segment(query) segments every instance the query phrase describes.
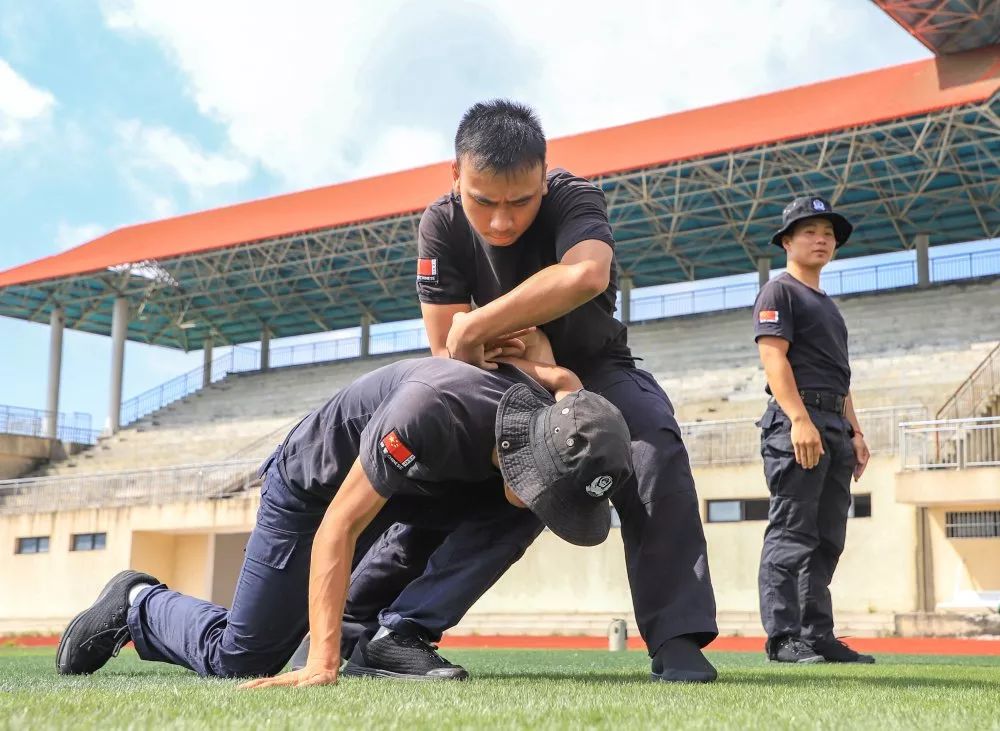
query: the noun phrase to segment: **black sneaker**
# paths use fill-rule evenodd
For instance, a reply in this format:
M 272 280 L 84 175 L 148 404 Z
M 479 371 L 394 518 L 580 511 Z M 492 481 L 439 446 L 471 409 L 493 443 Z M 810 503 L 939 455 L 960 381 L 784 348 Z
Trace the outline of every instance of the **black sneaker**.
M 128 570 L 119 573 L 109 581 L 91 607 L 77 615 L 68 625 L 61 638 L 57 653 L 57 669 L 60 674 L 70 675 L 94 673 L 120 652 L 121 647 L 132 639 L 126 623 L 129 590 L 137 584 L 158 585 L 160 581 L 147 574 Z
M 824 662 L 824 657 L 816 652 L 807 644 L 797 637 L 785 637 L 775 640 L 768 640 L 766 644 L 766 650 L 769 660 L 774 662 L 808 664 L 820 663 Z
M 652 661 L 651 678 L 656 681 L 673 682 L 690 682 L 705 683 L 715 681 L 718 674 L 716 670 L 703 654 L 700 645 L 690 637 L 682 636 L 667 641 L 657 652 Z
M 372 640 L 363 647 L 359 646 L 343 670 L 341 675 L 359 677 L 381 677 L 419 681 L 465 680 L 470 676 L 465 669 L 449 662 L 438 654 L 436 646 L 417 636 L 406 636 L 381 629 Z
M 814 641 L 812 645 L 813 650 L 822 656 L 826 662 L 844 663 L 875 664 L 875 658 L 870 655 L 860 654 L 835 637 L 830 637 Z

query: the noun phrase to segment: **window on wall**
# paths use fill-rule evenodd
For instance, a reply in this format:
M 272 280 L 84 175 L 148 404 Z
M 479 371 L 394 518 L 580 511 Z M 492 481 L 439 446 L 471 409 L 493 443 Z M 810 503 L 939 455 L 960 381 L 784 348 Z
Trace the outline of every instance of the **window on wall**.
M 707 501 L 707 523 L 715 523 L 757 521 L 766 521 L 768 517 L 769 502 L 768 498 L 753 498 L 749 499 L 713 500 Z M 852 500 L 848 515 L 852 518 L 858 518 L 871 517 L 871 494 L 852 495 Z
M 49 553 L 49 536 L 40 536 L 38 537 L 24 537 L 16 539 L 15 554 L 26 554 Z
M 946 537 L 951 538 L 1000 538 L 1000 511 L 947 511 L 946 516 Z
M 106 546 L 106 533 L 93 533 L 75 534 L 72 536 L 71 551 L 84 551 L 103 550 Z
M 707 522 L 711 523 L 767 520 L 768 505 L 769 501 L 765 498 L 755 499 L 709 500 L 707 504 Z
M 852 500 L 848 515 L 851 518 L 858 518 L 871 517 L 871 494 L 860 494 L 858 495 L 852 495 Z

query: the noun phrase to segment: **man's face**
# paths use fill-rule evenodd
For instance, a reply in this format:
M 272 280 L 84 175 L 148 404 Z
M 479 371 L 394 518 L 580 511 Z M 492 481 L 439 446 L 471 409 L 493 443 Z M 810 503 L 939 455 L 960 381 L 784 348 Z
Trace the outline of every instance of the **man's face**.
M 547 192 L 546 170 L 544 165 L 539 163 L 517 171 L 497 173 L 487 170 L 478 170 L 472 162 L 466 158 L 454 164 L 452 168 L 455 191 L 461 196 L 461 202 L 467 218 L 475 230 L 489 244 L 495 246 L 508 246 L 516 242 L 531 225 L 538 213 L 543 197 Z
M 833 224 L 825 218 L 809 218 L 795 224 L 791 232 L 781 239 L 789 260 L 803 266 L 813 268 L 821 267 L 830 262 L 836 249 L 836 242 Z

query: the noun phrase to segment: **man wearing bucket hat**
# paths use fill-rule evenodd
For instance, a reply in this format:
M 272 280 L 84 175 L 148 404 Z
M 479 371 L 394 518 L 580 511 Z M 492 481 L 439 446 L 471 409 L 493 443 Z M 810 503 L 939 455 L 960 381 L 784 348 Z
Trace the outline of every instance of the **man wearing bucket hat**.
M 851 479 L 860 480 L 870 454 L 851 401 L 847 327 L 834 301 L 820 289 L 820 272 L 852 234 L 852 224 L 819 196 L 796 197 L 783 211 L 782 227 L 770 241 L 787 253 L 787 270 L 761 287 L 753 312 L 754 331 L 771 398 L 760 422 L 764 470 L 771 496 L 759 573 L 760 614 L 768 638 L 765 649 L 770 661 L 795 663 L 836 662 L 873 663 L 875 658 L 857 653 L 835 637 L 830 584 L 844 545 L 851 500 Z
M 62 675 L 95 673 L 131 639 L 142 659 L 182 665 L 204 676 L 239 677 L 270 676 L 282 670 L 308 627 L 312 640 L 304 669 L 247 683 L 245 687 L 334 684 L 341 664 L 341 621 L 353 565 L 390 523 L 407 521 L 449 528 L 471 523 L 475 529 L 538 534 L 541 522 L 570 543 L 595 546 L 607 537 L 611 522 L 609 496 L 632 475 L 628 429 L 620 412 L 600 395 L 581 390 L 577 378 L 565 369 L 514 359 L 525 371 L 506 363 L 489 372 L 454 360 L 426 358 L 398 362 L 364 375 L 298 424 L 260 470 L 264 480 L 256 524 L 250 537 L 231 610 L 172 591 L 148 574 L 128 570 L 112 578 L 93 605 L 70 622 L 57 650 L 57 668 Z M 378 652 L 390 655 L 408 641 L 387 633 L 367 644 L 366 674 L 392 674 L 380 669 Z M 425 680 L 462 679 L 468 675 L 428 648 L 424 655 L 435 658 L 436 666 L 423 670 Z M 469 601 L 461 592 L 477 590 L 478 584 L 449 586 L 460 606 Z M 554 397 L 524 372 L 528 371 L 556 393 Z

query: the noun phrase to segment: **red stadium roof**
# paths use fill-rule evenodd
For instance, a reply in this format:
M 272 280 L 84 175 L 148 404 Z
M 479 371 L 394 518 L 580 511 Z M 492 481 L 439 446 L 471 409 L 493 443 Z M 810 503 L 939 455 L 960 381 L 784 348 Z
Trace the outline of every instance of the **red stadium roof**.
M 581 175 L 594 176 L 654 166 L 770 144 L 986 100 L 1000 88 L 1000 45 L 965 53 L 921 61 L 555 140 L 550 143 L 549 165 L 566 167 Z M 338 227 L 418 211 L 449 185 L 448 162 L 118 229 L 87 244 L 0 273 L 0 287 L 59 278 L 102 270 L 114 265 L 145 260 L 161 260 L 297 233 Z

